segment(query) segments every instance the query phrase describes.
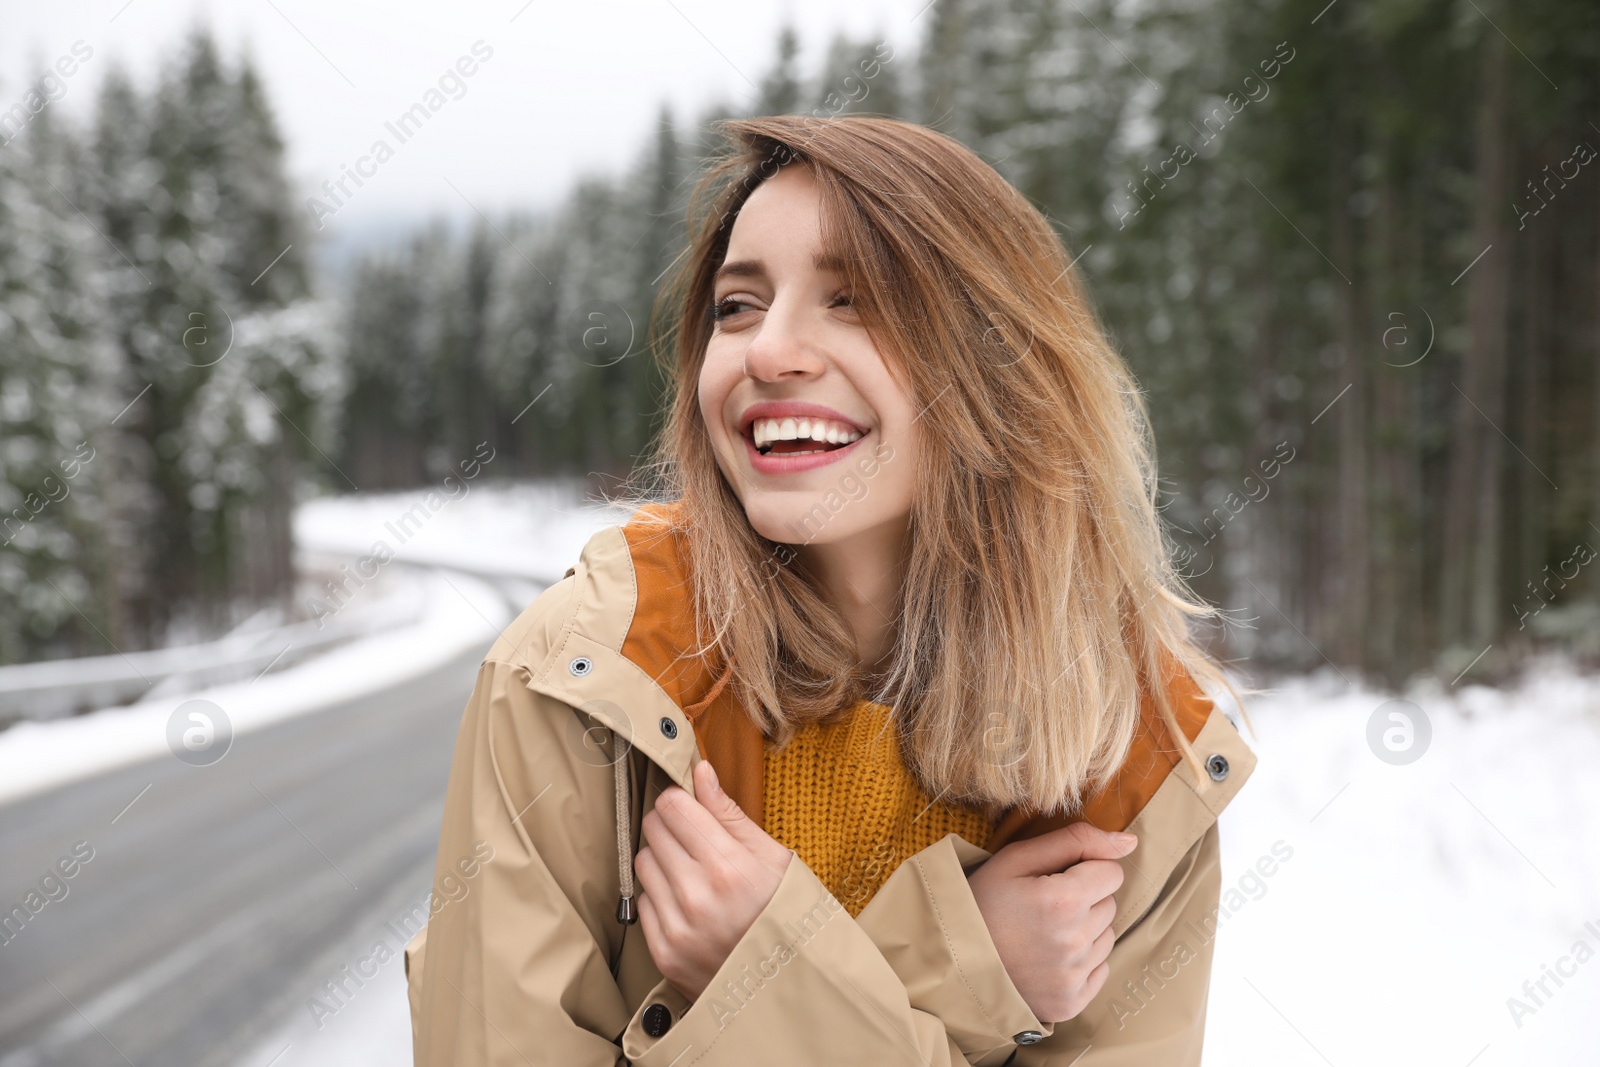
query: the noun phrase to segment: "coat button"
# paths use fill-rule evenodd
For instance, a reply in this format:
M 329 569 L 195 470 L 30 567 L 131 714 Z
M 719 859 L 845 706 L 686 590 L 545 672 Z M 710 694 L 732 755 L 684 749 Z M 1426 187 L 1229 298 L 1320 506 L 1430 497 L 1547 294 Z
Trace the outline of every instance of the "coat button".
M 642 1023 L 644 1031 L 651 1037 L 660 1037 L 668 1031 L 672 1022 L 670 1010 L 663 1004 L 658 1003 L 648 1006 L 642 1016 Z
M 1016 1044 L 1023 1045 L 1029 1045 L 1037 1043 L 1042 1040 L 1044 1036 L 1041 1032 L 1032 1030 L 1026 1030 L 1014 1035 L 1013 1040 Z
M 576 677 L 581 677 L 585 676 L 592 671 L 593 667 L 592 661 L 587 657 L 579 656 L 570 661 L 568 667 L 569 673 Z
M 1226 778 L 1229 772 L 1229 764 L 1226 758 L 1220 754 L 1213 754 L 1208 759 L 1205 765 L 1208 773 L 1212 780 L 1220 782 Z
M 673 739 L 677 736 L 678 730 L 676 723 L 669 717 L 662 717 L 659 722 L 661 732 L 668 740 Z

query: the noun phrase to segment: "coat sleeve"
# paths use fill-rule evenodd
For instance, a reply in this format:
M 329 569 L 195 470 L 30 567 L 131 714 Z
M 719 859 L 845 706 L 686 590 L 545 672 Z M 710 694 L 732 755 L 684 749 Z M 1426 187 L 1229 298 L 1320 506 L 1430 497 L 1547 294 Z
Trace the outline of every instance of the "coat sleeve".
M 902 863 L 858 916 L 861 925 L 905 986 L 912 1008 L 940 1017 L 949 1035 L 971 1063 L 986 1064 L 1006 1059 L 1019 1036 L 1050 1035 L 1053 1025 L 1038 1021 L 1013 983 L 995 947 L 966 877 L 991 854 L 952 833 Z
M 624 1049 L 640 1065 L 734 1062 L 715 1053 L 730 1046 L 775 1063 L 806 1062 L 897 1062 L 910 1057 L 930 1066 L 966 1062 L 984 1067 L 1167 1067 L 1200 1063 L 1221 880 L 1217 817 L 1248 779 L 1257 760 L 1228 719 L 1214 710 L 1194 740 L 1208 766 L 1199 774 L 1181 760 L 1129 825 L 1141 844 L 1125 859 L 1108 980 L 1094 1000 L 1075 1019 L 1047 1024 L 1034 1018 L 1005 971 L 964 875 L 991 854 L 951 834 L 904 862 L 853 921 L 798 858 L 791 863 L 777 894 L 699 999 L 691 1005 L 664 983 L 658 985 L 625 1032 Z M 647 1036 L 641 1024 L 642 1012 L 653 1002 L 667 1007 L 672 1029 L 658 1039 Z M 826 1027 L 814 1027 L 813 1003 L 841 1004 Z
M 774 1063 L 918 1061 L 930 1067 L 962 1063 L 1024 1067 L 1196 1067 L 1200 1062 L 1221 883 L 1218 815 L 1252 773 L 1256 758 L 1221 713 L 1211 716 L 1194 742 L 1209 758 L 1202 778 L 1181 761 L 1128 827 L 1141 841 L 1124 865 L 1108 980 L 1094 1000 L 1074 1019 L 1052 1024 L 1035 1021 L 1006 974 L 963 875 L 990 854 L 951 835 L 904 862 L 855 921 L 796 857 L 772 900 L 699 999 L 688 1004 L 663 982 L 651 995 L 669 1010 L 672 1026 L 661 1038 L 646 1037 L 637 1012 L 624 1036 L 624 1051 L 640 1066 L 737 1063 L 726 1051 Z M 830 1004 L 825 1027 L 811 1006 Z
M 552 1063 L 582 1067 L 614 1067 L 620 1056 L 615 1040 L 630 1016 L 608 961 L 617 925 L 592 884 L 596 872 L 615 871 L 615 840 L 599 827 L 584 833 L 585 819 L 614 818 L 611 768 L 568 740 L 565 727 L 578 714 L 566 704 L 526 688 L 526 669 L 491 659 L 483 662 L 460 725 L 446 796 L 437 856 L 434 904 L 426 929 L 407 952 L 415 1067 L 527 1067 Z M 440 884 L 481 841 L 493 852 L 463 892 L 440 896 Z
M 754 1061 L 781 1065 L 827 1063 L 915 1063 L 936 1067 L 967 1063 L 995 1067 L 1197 1067 L 1200 1061 L 1220 886 L 1218 832 L 1213 823 L 1179 860 L 1147 911 L 1118 939 L 1110 955 L 1111 972 L 1099 995 L 1074 1020 L 1042 1024 L 1032 1015 L 1004 970 L 966 883 L 962 865 L 987 854 L 951 835 L 903 863 L 855 921 L 796 855 L 775 895 L 699 998 L 691 1003 L 663 980 L 646 999 L 624 1033 L 624 1052 L 637 1067 L 708 1067 Z M 664 1005 L 673 1021 L 664 1036 L 649 1037 L 642 1024 L 644 1011 L 652 1004 Z
M 1016 1018 L 1038 1026 L 1012 987 L 1013 1004 L 1000 994 L 995 1000 L 1013 1014 L 984 1017 L 983 998 L 995 990 L 947 992 L 932 988 L 946 982 L 963 982 L 962 973 L 923 971 L 909 988 L 861 921 L 852 917 L 797 854 L 791 861 L 775 893 L 701 995 L 691 1003 L 664 980 L 647 997 L 623 1034 L 623 1052 L 635 1067 L 730 1067 L 757 1062 L 783 1067 L 860 1063 L 953 1067 L 968 1063 L 1001 1064 L 1015 1047 L 1009 1036 L 993 1039 Z M 927 869 L 939 852 L 932 846 L 903 863 L 894 876 L 910 887 L 951 872 Z M 648 1010 L 659 1003 L 669 1013 L 670 1025 L 660 1036 L 649 1036 L 643 1023 Z M 959 950 L 975 932 L 969 927 L 948 933 L 944 949 L 929 953 L 928 960 Z M 912 1003 L 914 999 L 927 1007 L 955 1006 L 953 1023 Z M 923 945 L 890 946 L 907 966 Z M 979 980 L 1009 982 L 1001 968 Z M 963 1041 L 985 1046 L 978 1055 L 968 1056 Z
M 990 855 L 952 833 L 901 867 L 859 917 L 862 924 L 906 985 L 913 1007 L 938 1015 L 971 1063 L 994 1063 L 994 1049 L 1017 1050 L 1011 1066 L 1076 1064 L 1080 1067 L 1133 1067 L 1200 1063 L 1214 941 L 1218 925 L 1221 875 L 1218 827 L 1213 822 L 1176 862 L 1147 911 L 1121 933 L 1109 958 L 1111 973 L 1097 998 L 1075 1019 L 1060 1023 L 1037 1022 L 1005 971 L 964 876 Z M 1015 1037 L 1030 1030 L 1042 1036 L 1038 1042 L 1016 1045 Z M 1118 902 L 1124 909 L 1138 897 L 1132 892 Z M 1128 879 L 1144 877 L 1132 866 Z
M 1217 922 L 1221 880 L 1218 827 L 1213 823 L 1177 863 L 1150 909 L 1117 940 L 1109 956 L 1110 973 L 1098 996 L 1075 1018 L 1055 1025 L 1053 1033 L 1040 1043 L 1019 1048 L 1009 1067 L 1142 1067 L 1196 1067 L 1200 1064 Z

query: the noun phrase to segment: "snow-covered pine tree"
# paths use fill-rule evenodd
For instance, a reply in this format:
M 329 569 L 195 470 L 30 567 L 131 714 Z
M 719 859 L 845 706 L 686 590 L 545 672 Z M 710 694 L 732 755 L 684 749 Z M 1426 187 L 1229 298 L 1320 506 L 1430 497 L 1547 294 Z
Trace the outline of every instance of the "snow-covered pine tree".
M 363 490 L 384 490 L 421 484 L 427 479 L 426 448 L 437 432 L 438 420 L 431 355 L 426 337 L 431 292 L 451 269 L 447 234 L 436 228 L 415 238 L 407 247 L 371 253 L 357 263 L 342 322 L 344 365 L 348 386 L 340 422 L 342 433 L 338 464 Z
M 902 58 L 897 64 L 895 48 L 883 36 L 856 40 L 840 32 L 833 37 L 824 63 L 814 82 L 806 112 L 823 118 L 856 112 L 903 117 L 908 106 L 903 89 L 906 64 Z
M 117 446 L 117 353 L 104 329 L 102 310 L 106 297 L 96 267 L 102 239 L 76 207 L 85 194 L 74 177 L 84 171 L 81 148 L 48 108 L 0 151 L 0 430 L 0 600 L 0 664 L 77 654 L 110 653 L 123 636 L 116 594 L 117 556 L 106 521 L 114 479 L 105 478 Z
M 776 61 L 766 76 L 762 78 L 756 113 L 763 115 L 794 114 L 800 108 L 801 88 L 797 60 L 800 46 L 798 35 L 792 24 L 785 24 L 778 36 Z
M 560 298 L 553 280 L 565 272 L 569 249 L 552 238 L 549 219 L 514 215 L 500 226 L 510 244 L 502 243 L 487 305 L 482 357 L 486 375 L 494 392 L 512 459 L 522 473 L 549 472 L 557 468 L 549 420 L 557 409 L 552 387 L 561 331 L 558 325 Z
M 142 646 L 212 634 L 273 598 L 286 600 L 292 580 L 288 526 L 299 467 L 310 461 L 335 476 L 320 455 L 332 433 L 326 409 L 338 392 L 322 312 L 309 303 L 305 242 L 298 237 L 279 135 L 251 67 L 231 73 L 208 34 L 196 31 L 146 99 L 115 70 L 102 90 L 96 127 L 93 210 L 111 243 L 101 258 L 110 280 L 109 320 L 128 367 L 124 389 L 139 397 L 123 420 L 134 439 L 126 463 L 147 490 L 148 501 L 127 511 L 142 564 L 125 591 Z

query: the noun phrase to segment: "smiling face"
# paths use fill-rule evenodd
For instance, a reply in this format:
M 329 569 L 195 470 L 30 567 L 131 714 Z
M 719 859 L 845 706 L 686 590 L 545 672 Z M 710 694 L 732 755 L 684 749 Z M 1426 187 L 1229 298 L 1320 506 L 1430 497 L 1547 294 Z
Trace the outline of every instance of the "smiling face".
M 910 393 L 893 375 L 843 289 L 844 279 L 822 256 L 820 186 L 806 166 L 785 166 L 753 191 L 738 214 L 713 288 L 716 324 L 708 343 L 698 383 L 698 403 L 719 464 L 757 533 L 779 543 L 835 545 L 864 534 L 902 533 L 914 496 L 917 447 L 915 411 Z

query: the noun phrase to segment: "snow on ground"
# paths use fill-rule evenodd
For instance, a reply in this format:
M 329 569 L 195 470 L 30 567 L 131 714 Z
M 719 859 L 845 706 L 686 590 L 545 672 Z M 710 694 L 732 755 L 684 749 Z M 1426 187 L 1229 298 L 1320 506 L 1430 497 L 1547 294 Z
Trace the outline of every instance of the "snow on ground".
M 236 1061 L 236 1067 L 409 1067 L 413 1064 L 409 999 L 402 954 L 405 940 L 389 923 L 406 915 L 412 904 L 428 900 L 426 883 L 415 900 L 393 900 L 345 939 L 340 957 L 347 962 L 343 973 L 329 976 L 341 982 L 339 997 L 323 994 L 310 997 L 273 1031 Z M 381 944 L 388 953 L 375 951 Z
M 486 649 L 515 615 L 514 603 L 481 575 L 508 574 L 541 583 L 560 579 L 594 531 L 619 519 L 617 511 L 585 504 L 575 489 L 541 484 L 467 483 L 452 497 L 428 490 L 317 499 L 299 507 L 294 522 L 300 551 L 323 557 L 391 556 L 366 583 L 349 583 L 346 606 L 394 596 L 397 612 L 409 597 L 425 597 L 426 606 L 415 622 L 344 645 L 321 656 L 250 680 L 50 721 L 19 723 L 0 732 L 0 804 L 168 751 L 168 720 L 181 704 L 201 698 L 221 708 L 236 735 L 296 715 L 312 712 L 384 685 L 423 675 L 475 646 Z M 382 539 L 388 551 L 374 554 L 374 544 Z M 523 585 L 529 601 L 538 586 Z
M 414 491 L 329 498 L 307 502 L 297 510 L 294 527 L 297 544 L 311 548 L 361 557 L 374 555 L 379 542 L 399 560 L 555 581 L 575 562 L 589 536 L 607 524 L 626 522 L 629 512 L 586 502 L 574 483 L 477 483 L 461 481 L 453 497 L 442 491 Z
M 320 710 L 370 691 L 379 682 L 385 685 L 426 674 L 450 660 L 470 645 L 485 644 L 512 619 L 504 599 L 490 584 L 468 576 L 425 571 L 413 577 L 428 603 L 418 622 L 346 645 L 309 661 L 250 680 L 44 722 L 20 722 L 0 733 L 0 804 L 168 752 L 169 718 L 191 700 L 205 700 L 215 708 L 203 708 L 221 739 L 223 715 L 235 736 L 289 717 Z
M 1288 1067 L 1426 1063 L 1480 1067 L 1600 1064 L 1600 678 L 1576 676 L 1560 664 L 1541 664 L 1514 690 L 1424 688 L 1405 694 L 1431 726 L 1430 744 L 1416 761 L 1398 766 L 1377 758 L 1367 741 L 1368 721 L 1394 695 L 1350 688 L 1335 674 L 1294 680 L 1248 702 L 1259 763 L 1254 775 L 1222 816 L 1223 887 L 1240 890 L 1219 929 L 1208 1020 L 1207 1065 Z

